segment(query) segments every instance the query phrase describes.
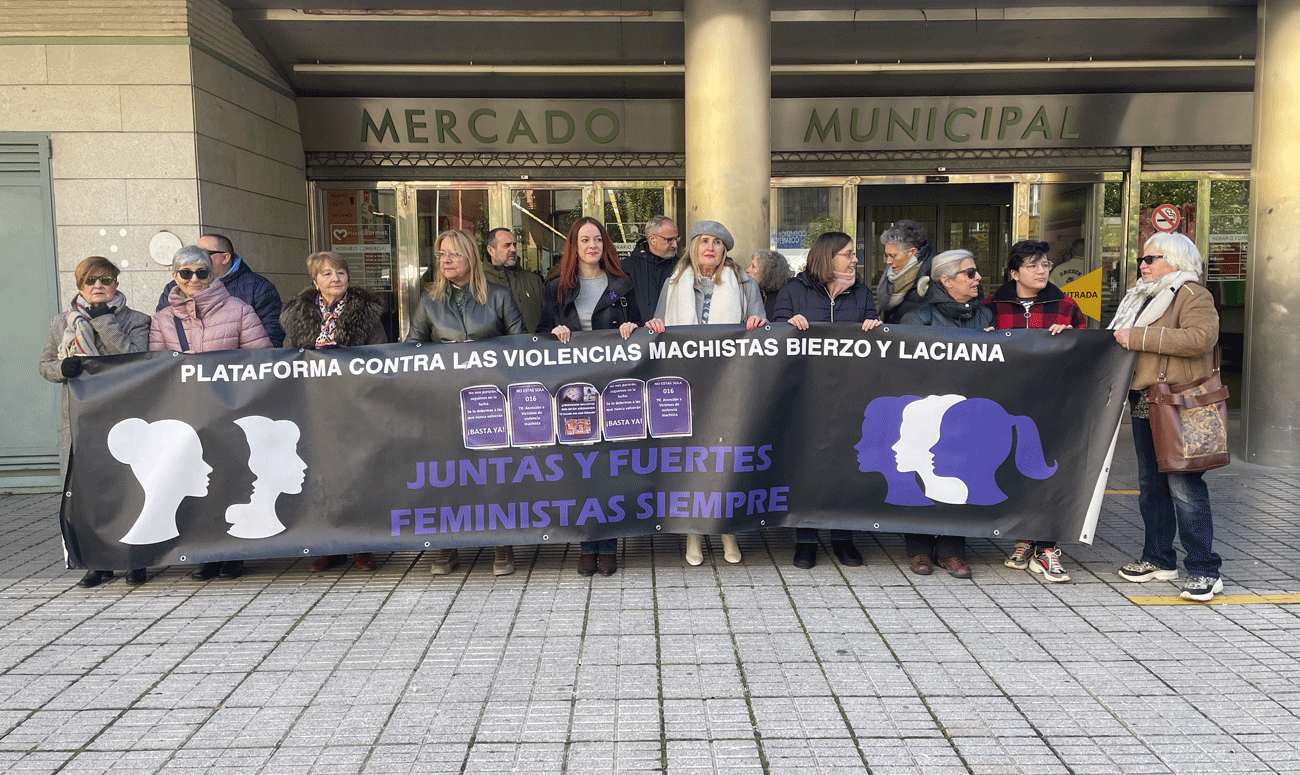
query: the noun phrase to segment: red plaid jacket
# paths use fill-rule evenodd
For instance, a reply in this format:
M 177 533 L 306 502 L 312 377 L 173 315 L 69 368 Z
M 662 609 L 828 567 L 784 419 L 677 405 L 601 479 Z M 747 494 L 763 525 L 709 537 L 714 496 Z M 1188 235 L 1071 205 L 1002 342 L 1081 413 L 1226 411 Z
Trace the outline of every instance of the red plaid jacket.
M 1067 296 L 1056 286 L 1050 283 L 1039 294 L 1028 310 L 1022 305 L 1016 293 L 1016 283 L 1011 281 L 1004 284 L 982 302 L 994 312 L 994 326 L 998 329 L 1046 328 L 1059 323 L 1079 329 L 1087 328 L 1087 319 L 1073 299 Z

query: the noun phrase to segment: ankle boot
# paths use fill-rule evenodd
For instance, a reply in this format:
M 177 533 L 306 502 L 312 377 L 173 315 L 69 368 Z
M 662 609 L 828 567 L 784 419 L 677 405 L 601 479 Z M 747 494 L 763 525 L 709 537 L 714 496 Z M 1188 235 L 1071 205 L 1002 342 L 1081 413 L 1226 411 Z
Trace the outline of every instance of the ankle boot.
M 702 551 L 703 539 L 703 535 L 693 534 L 686 534 L 686 540 L 685 559 L 688 564 L 694 566 L 702 565 L 703 560 Z
M 724 551 L 724 558 L 728 563 L 735 564 L 740 563 L 742 558 L 741 552 L 739 548 L 737 538 L 731 534 L 722 534 L 721 539 Z

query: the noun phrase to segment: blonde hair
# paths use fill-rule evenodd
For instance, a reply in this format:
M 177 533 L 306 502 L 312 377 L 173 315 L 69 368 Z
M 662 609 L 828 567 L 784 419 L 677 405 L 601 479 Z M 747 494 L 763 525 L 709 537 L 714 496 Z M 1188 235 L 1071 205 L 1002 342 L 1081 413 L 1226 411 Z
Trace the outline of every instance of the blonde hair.
M 676 285 L 685 269 L 689 266 L 694 276 L 695 287 L 700 288 L 700 273 L 697 256 L 703 237 L 712 235 L 700 234 L 690 240 L 688 249 L 678 262 L 671 277 L 671 284 Z M 716 271 L 720 271 L 728 267 L 736 273 L 738 285 L 742 280 L 742 271 L 726 252 Z M 727 249 L 723 244 L 724 251 Z
M 474 238 L 465 230 L 451 229 L 439 233 L 434 242 L 435 257 L 444 240 L 451 240 L 453 250 L 464 254 L 469 266 L 470 278 L 469 285 L 476 301 L 481 305 L 487 304 L 487 283 L 477 251 Z M 437 299 L 449 293 L 450 284 L 440 270 L 435 268 L 431 282 L 426 285 L 426 290 L 432 298 Z

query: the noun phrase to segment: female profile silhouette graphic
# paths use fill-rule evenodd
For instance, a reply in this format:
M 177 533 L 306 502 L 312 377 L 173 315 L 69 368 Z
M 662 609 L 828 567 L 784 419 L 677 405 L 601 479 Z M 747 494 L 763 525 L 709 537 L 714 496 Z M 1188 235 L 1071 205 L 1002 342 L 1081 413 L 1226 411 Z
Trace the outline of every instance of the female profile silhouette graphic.
M 235 504 L 226 509 L 225 520 L 232 525 L 227 531 L 232 536 L 250 539 L 266 538 L 284 531 L 286 527 L 277 516 L 275 509 L 276 501 L 281 493 L 301 493 L 307 465 L 296 452 L 301 430 L 292 421 L 271 419 L 261 416 L 247 416 L 234 421 L 244 431 L 250 449 L 249 468 L 255 476 L 251 501 L 246 504 Z
M 129 465 L 145 493 L 144 506 L 132 527 L 119 541 L 127 544 L 140 545 L 158 543 L 179 537 L 175 513 L 184 498 L 205 496 L 208 492 L 209 476 L 214 469 L 203 460 L 203 447 L 195 430 L 184 421 L 165 419 L 150 423 L 138 418 L 129 418 L 115 424 L 107 436 L 108 451 L 119 461 Z
M 903 409 L 899 441 L 893 445 L 898 471 L 905 473 L 914 472 L 920 477 L 926 496 L 941 503 L 960 504 L 967 502 L 968 489 L 966 483 L 956 476 L 943 476 L 936 472 L 931 448 L 940 440 L 941 420 L 952 406 L 964 401 L 966 397 L 956 394 L 931 395 L 909 404 Z

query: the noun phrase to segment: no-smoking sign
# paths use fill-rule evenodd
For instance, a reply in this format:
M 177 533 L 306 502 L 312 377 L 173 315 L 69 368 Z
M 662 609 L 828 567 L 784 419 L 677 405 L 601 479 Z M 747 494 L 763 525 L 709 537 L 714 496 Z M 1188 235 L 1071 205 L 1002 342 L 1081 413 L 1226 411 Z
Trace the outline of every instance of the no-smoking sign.
M 1151 222 L 1155 230 L 1162 232 L 1171 232 L 1175 231 L 1181 221 L 1181 215 L 1179 209 L 1171 204 L 1162 204 L 1155 207 L 1152 212 L 1151 218 Z

